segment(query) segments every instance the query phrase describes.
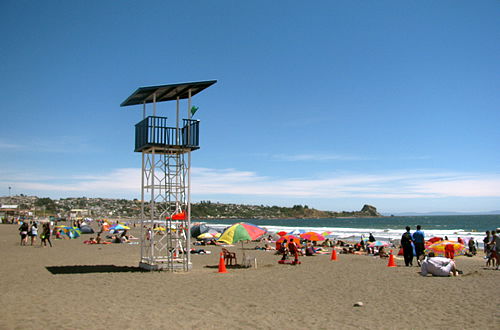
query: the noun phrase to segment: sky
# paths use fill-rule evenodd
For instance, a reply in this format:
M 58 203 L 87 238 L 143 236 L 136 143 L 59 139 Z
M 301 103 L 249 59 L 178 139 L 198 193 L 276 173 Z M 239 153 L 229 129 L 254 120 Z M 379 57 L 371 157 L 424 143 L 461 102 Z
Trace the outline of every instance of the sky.
M 0 196 L 23 194 L 54 198 L 79 197 L 140 198 L 141 153 L 134 153 L 134 125 L 142 119 L 142 106 L 119 107 L 122 102 L 139 87 L 216 79 L 217 83 L 192 98 L 199 109 L 194 118 L 200 120 L 200 149 L 192 153 L 192 200 L 278 206 L 307 205 L 321 210 L 344 211 L 360 210 L 367 203 L 384 213 L 413 212 L 478 212 L 500 210 L 500 1 L 439 1 L 226 1 L 53 1 L 4 0 L 0 2 L 0 116 Z M 175 102 L 158 103 L 157 115 L 175 118 Z

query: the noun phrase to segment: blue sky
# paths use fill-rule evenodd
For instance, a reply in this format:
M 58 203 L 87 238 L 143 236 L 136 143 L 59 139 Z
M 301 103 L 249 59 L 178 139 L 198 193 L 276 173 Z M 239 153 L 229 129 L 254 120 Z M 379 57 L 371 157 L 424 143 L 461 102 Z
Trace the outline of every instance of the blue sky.
M 448 211 L 472 212 L 500 210 L 500 19 L 499 1 L 199 1 L 179 2 L 157 1 L 5 1 L 0 2 L 0 96 L 2 100 L 0 128 L 0 195 L 22 194 L 55 198 L 84 197 L 140 198 L 140 154 L 133 152 L 134 124 L 142 118 L 141 108 L 119 106 L 137 87 L 214 79 L 219 82 L 193 98 L 193 103 L 200 108 L 195 117 L 201 121 L 201 149 L 193 153 L 192 199 L 237 203 L 292 206 L 299 203 L 324 210 L 358 210 L 367 202 L 385 213 Z M 169 102 L 158 105 L 158 115 L 174 117 L 174 104 Z

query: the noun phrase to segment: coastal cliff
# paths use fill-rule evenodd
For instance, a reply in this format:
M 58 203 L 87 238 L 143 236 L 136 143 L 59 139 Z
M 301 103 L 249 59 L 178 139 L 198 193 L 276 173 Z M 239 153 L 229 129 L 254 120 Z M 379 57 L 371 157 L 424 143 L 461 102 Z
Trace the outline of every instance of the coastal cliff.
M 276 206 L 229 204 L 205 202 L 192 204 L 191 213 L 192 211 L 192 218 L 201 219 L 284 219 L 291 218 L 310 219 L 325 218 L 348 217 L 378 217 L 382 215 L 377 212 L 376 207 L 369 205 L 364 205 L 360 211 L 343 211 L 339 212 L 331 211 L 323 211 L 308 207 L 307 205 L 295 205 L 292 207 L 280 207 Z

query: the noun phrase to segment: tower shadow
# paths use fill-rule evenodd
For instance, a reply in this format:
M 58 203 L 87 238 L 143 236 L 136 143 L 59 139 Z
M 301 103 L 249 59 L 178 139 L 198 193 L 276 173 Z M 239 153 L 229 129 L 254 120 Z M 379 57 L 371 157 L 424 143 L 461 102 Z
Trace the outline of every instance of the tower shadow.
M 139 267 L 126 266 L 106 265 L 73 265 L 69 266 L 47 266 L 46 269 L 54 275 L 65 274 L 77 274 L 100 273 L 109 273 L 132 272 L 147 272 L 147 271 Z

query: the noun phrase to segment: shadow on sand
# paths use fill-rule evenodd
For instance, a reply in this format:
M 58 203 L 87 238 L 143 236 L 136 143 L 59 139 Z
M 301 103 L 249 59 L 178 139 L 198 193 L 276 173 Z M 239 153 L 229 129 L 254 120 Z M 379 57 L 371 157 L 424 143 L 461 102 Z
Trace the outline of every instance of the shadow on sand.
M 243 269 L 250 268 L 249 266 L 239 265 L 241 264 L 237 264 L 235 265 L 226 265 L 226 268 L 229 269 Z M 219 266 L 217 265 L 206 265 L 203 267 L 207 268 L 218 269 Z
M 70 266 L 49 266 L 45 268 L 54 275 L 63 274 L 75 274 L 98 273 L 108 273 L 131 272 L 146 272 L 148 271 L 138 267 L 125 266 L 107 265 L 74 265 Z

